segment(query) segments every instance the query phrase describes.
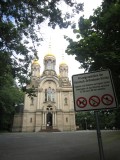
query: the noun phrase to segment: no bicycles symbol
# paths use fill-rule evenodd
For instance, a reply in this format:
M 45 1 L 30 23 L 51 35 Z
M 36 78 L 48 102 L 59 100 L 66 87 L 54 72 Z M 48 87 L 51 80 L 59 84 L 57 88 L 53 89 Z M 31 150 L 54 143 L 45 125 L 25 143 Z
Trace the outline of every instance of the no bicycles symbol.
M 91 96 L 89 99 L 89 103 L 92 107 L 96 107 L 100 104 L 100 100 L 98 96 Z
M 80 108 L 82 108 L 86 107 L 87 103 L 87 99 L 83 97 L 79 97 L 76 101 L 76 105 Z

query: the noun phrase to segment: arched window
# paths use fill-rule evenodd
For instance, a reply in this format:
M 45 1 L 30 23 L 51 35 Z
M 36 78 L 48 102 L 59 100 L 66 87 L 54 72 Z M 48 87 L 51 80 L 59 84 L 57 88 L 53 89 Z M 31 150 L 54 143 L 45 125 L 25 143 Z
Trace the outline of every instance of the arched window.
M 30 118 L 30 123 L 32 123 L 32 118 Z
M 68 117 L 66 117 L 66 123 L 68 123 Z
M 46 64 L 46 69 L 50 70 L 54 68 L 53 64 L 51 60 L 48 60 Z
M 35 98 L 31 97 L 31 105 L 35 104 L 34 103 L 34 99 Z
M 45 102 L 48 101 L 56 102 L 55 101 L 55 89 L 53 89 L 50 87 L 47 89 L 45 89 Z
M 55 61 L 49 60 L 47 61 L 46 61 L 45 65 L 45 69 L 51 70 L 55 70 Z
M 56 90 L 52 89 L 52 101 L 55 102 L 55 91 Z
M 47 97 L 48 101 L 51 101 L 51 99 L 52 93 L 51 95 L 52 91 L 51 93 L 51 87 L 49 87 L 47 91 Z
M 68 100 L 65 96 L 64 103 L 65 104 L 69 103 L 68 102 Z
M 45 89 L 45 103 L 47 100 L 47 89 Z
M 51 61 L 49 60 L 47 64 L 47 69 L 51 69 Z

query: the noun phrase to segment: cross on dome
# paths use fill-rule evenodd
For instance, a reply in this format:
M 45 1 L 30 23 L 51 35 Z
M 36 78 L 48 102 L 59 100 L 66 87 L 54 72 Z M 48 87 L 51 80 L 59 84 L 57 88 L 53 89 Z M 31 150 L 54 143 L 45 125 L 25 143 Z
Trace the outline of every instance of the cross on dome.
M 62 53 L 62 62 L 58 65 L 61 66 L 67 66 L 67 64 L 64 59 L 64 53 Z
M 47 54 L 44 56 L 44 58 L 51 57 L 55 58 L 55 56 L 52 52 L 51 45 L 51 37 L 50 40 L 48 50 Z

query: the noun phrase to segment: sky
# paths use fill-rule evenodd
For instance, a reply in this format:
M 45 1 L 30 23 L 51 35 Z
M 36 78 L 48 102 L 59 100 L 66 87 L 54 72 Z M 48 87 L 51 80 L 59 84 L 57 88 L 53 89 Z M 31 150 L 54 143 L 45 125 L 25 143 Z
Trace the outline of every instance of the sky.
M 64 39 L 64 35 L 66 35 L 72 38 L 74 38 L 75 35 L 73 33 L 71 28 L 70 30 L 70 26 L 68 29 L 59 29 L 59 27 L 56 27 L 56 29 L 52 29 L 49 27 L 44 23 L 40 31 L 42 35 L 44 40 L 41 44 L 37 49 L 40 63 L 41 67 L 41 72 L 42 72 L 44 68 L 43 63 L 43 59 L 45 55 L 46 55 L 48 51 L 49 45 L 51 42 L 51 52 L 55 55 L 56 59 L 56 71 L 59 75 L 59 65 L 63 60 L 63 54 L 64 56 L 64 61 L 68 66 L 69 71 L 68 72 L 69 79 L 71 80 L 72 75 L 84 73 L 84 69 L 79 69 L 80 65 L 80 63 L 79 62 L 75 60 L 75 56 L 69 55 L 68 56 L 66 52 L 65 54 L 65 51 L 68 45 L 68 42 Z M 84 1 L 84 11 L 79 14 L 79 15 L 75 17 L 75 21 L 78 22 L 78 18 L 83 15 L 84 15 L 85 18 L 89 18 L 90 14 L 91 16 L 93 12 L 93 9 L 95 9 L 102 4 L 102 0 L 78 0 L 78 1 L 83 3 Z

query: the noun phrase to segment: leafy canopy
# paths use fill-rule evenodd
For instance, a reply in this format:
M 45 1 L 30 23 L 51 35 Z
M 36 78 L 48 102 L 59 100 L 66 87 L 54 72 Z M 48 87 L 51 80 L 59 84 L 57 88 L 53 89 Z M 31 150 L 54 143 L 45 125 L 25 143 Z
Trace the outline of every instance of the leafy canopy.
M 39 45 L 43 39 L 40 36 L 41 23 L 43 23 L 47 18 L 48 26 L 55 28 L 56 24 L 61 28 L 67 28 L 72 22 L 70 18 L 74 16 L 67 12 L 62 13 L 62 8 L 59 7 L 61 3 L 70 7 L 73 15 L 78 14 L 82 10 L 83 4 L 78 4 L 73 1 L 75 0 L 16 0 L 0 0 L 0 129 L 4 128 L 4 126 L 8 125 L 12 115 L 15 110 L 15 104 L 19 104 L 19 103 L 23 102 L 23 92 L 19 89 L 21 88 L 25 88 L 25 84 L 29 82 L 29 75 L 30 77 L 29 69 L 29 65 L 33 57 L 38 58 L 36 50 L 36 45 Z M 32 97 L 35 93 L 35 88 L 27 90 L 28 94 L 32 93 Z M 20 88 L 16 85 L 20 83 Z M 39 35 L 37 34 L 39 30 Z M 30 45 L 32 41 L 32 46 Z M 16 82 L 17 79 L 17 83 Z
M 78 24 L 79 28 L 74 30 L 75 35 L 76 33 L 77 41 L 74 41 L 68 37 L 65 38 L 69 41 L 69 44 L 66 51 L 67 53 L 72 55 L 76 55 L 76 60 L 77 60 L 81 63 L 81 67 L 85 69 L 85 71 L 93 71 L 103 69 L 110 69 L 112 72 L 113 77 L 117 93 L 117 96 L 120 97 L 120 87 L 119 83 L 120 79 L 120 39 L 120 20 L 119 22 L 120 16 L 120 1 L 118 0 L 114 0 L 108 1 L 110 0 L 104 0 L 101 6 L 97 8 L 94 12 L 95 13 L 88 18 L 88 19 L 84 18 L 84 16 L 80 17 Z
M 48 26 L 50 26 L 54 29 L 57 24 L 61 28 L 66 28 L 72 23 L 71 21 L 71 17 L 76 14 L 80 11 L 82 10 L 83 4 L 78 4 L 76 3 L 72 0 L 63 0 L 65 1 L 59 0 L 18 0 L 1 0 L 0 3 L 0 54 L 7 53 L 8 57 L 10 58 L 10 62 L 12 66 L 13 72 L 13 76 L 18 78 L 22 84 L 27 83 L 26 79 L 28 75 L 29 78 L 28 71 L 29 64 L 34 55 L 37 58 L 37 55 L 35 47 L 35 46 L 40 43 L 43 39 L 41 39 L 43 38 L 38 36 L 37 31 L 40 31 L 41 26 L 39 25 L 42 23 L 47 19 L 48 19 Z M 68 12 L 62 13 L 60 6 L 61 2 L 64 5 L 68 5 L 72 10 L 72 15 Z M 29 43 L 28 39 L 32 41 L 32 47 L 28 47 Z

